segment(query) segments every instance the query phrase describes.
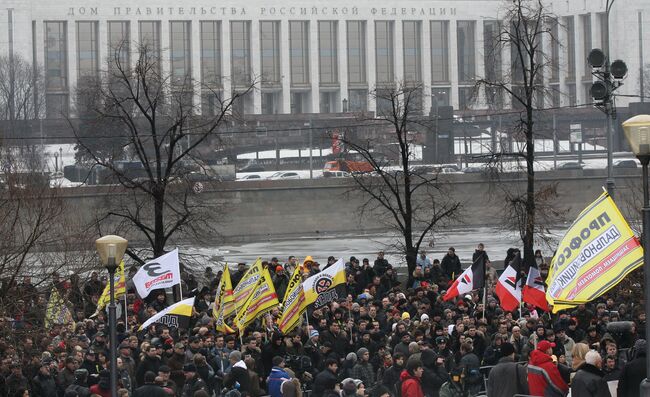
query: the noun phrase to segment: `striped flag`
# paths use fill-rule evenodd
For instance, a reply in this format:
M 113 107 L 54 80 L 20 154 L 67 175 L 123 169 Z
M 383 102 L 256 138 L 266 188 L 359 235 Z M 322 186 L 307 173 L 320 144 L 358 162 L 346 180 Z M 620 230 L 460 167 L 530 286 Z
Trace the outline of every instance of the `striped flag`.
M 447 291 L 443 298 L 446 301 L 450 300 L 457 296 L 470 292 L 473 290 L 483 288 L 485 285 L 485 256 L 481 254 L 473 264 L 469 267 L 458 277 Z
M 279 323 L 279 328 L 282 333 L 286 334 L 298 325 L 302 318 L 302 314 L 307 306 L 304 306 L 305 298 L 302 282 L 302 275 L 303 273 L 300 267 L 296 267 L 290 280 L 287 290 L 283 299 L 283 311 Z
M 215 320 L 215 327 L 217 331 L 229 333 L 234 333 L 234 330 L 225 323 L 225 319 L 231 316 L 235 312 L 235 308 L 232 285 L 228 266 L 226 264 L 218 287 L 213 309 L 213 317 Z
M 546 298 L 545 286 L 539 270 L 536 263 L 530 267 L 526 283 L 523 289 L 523 301 L 533 305 L 545 311 L 549 312 L 549 307 Z
M 333 301 L 340 301 L 346 298 L 345 294 L 335 287 L 344 285 L 346 281 L 345 266 L 343 259 L 339 259 L 337 262 L 324 270 L 306 279 L 303 285 L 305 300 L 305 305 L 312 305 L 316 309 L 320 308 Z
M 244 330 L 249 324 L 272 308 L 277 307 L 279 303 L 276 292 L 269 273 L 268 269 L 264 268 L 260 273 L 259 279 L 253 289 L 253 293 L 249 297 L 247 301 L 238 312 L 233 323 L 240 331 Z
M 139 330 L 145 329 L 150 325 L 156 323 L 163 324 L 170 328 L 183 328 L 187 329 L 189 325 L 189 321 L 192 315 L 195 297 L 192 297 L 176 303 L 151 317 L 140 326 Z
M 239 312 L 253 292 L 258 281 L 259 281 L 262 271 L 262 263 L 261 258 L 258 258 L 254 264 L 247 270 L 240 281 L 234 289 L 233 293 L 235 305 L 235 310 Z
M 120 264 L 116 270 L 114 277 L 114 290 L 115 288 L 114 296 L 115 301 L 126 294 L 125 267 L 124 261 L 121 261 Z M 110 303 L 110 283 L 107 283 L 98 301 L 96 313 L 98 313 L 105 307 Z
M 521 265 L 521 257 L 520 252 L 517 252 L 515 257 L 510 262 L 498 280 L 495 292 L 499 299 L 501 307 L 506 311 L 513 311 L 520 305 L 522 296 L 520 273 Z

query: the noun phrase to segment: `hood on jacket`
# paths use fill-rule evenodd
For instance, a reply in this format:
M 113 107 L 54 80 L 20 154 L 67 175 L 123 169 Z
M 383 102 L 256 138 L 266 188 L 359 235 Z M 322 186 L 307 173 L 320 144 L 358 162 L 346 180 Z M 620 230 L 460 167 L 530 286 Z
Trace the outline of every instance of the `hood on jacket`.
M 400 375 L 400 381 L 403 382 L 404 382 L 409 379 L 414 379 L 418 382 L 420 381 L 418 378 L 410 374 L 409 374 L 407 370 L 403 370 Z
M 431 368 L 435 367 L 436 355 L 434 351 L 430 349 L 426 349 L 421 352 L 421 359 L 423 366 L 431 369 Z
M 244 361 L 242 360 L 241 360 L 237 362 L 233 365 L 233 367 L 237 367 L 242 368 L 246 370 L 247 370 L 247 367 Z
M 548 362 L 552 362 L 552 357 L 549 355 L 537 349 L 534 349 L 530 354 L 530 364 L 538 366 L 541 364 Z

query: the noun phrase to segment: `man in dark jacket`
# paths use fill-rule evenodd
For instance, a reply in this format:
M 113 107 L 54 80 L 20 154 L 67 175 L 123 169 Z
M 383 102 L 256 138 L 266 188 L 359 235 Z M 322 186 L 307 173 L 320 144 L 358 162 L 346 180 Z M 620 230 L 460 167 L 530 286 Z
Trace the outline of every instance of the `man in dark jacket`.
M 241 351 L 234 350 L 229 355 L 229 360 L 231 364 L 230 372 L 224 377 L 223 385 L 227 388 L 234 388 L 235 383 L 239 383 L 239 391 L 243 396 L 247 396 L 249 394 L 251 386 L 250 376 L 246 365 L 242 359 Z
M 317 374 L 313 386 L 312 393 L 312 397 L 324 397 L 332 393 L 335 389 L 338 382 L 336 374 L 338 369 L 338 364 L 336 360 L 331 358 L 326 360 L 325 365 L 326 363 L 325 369 Z
M 182 393 L 182 397 L 193 397 L 197 391 L 202 390 L 208 393 L 208 387 L 204 380 L 199 376 L 196 365 L 192 363 L 185 365 L 183 369 L 185 373 L 185 382 Z M 242 396 L 246 396 L 246 394 L 240 389 L 241 394 L 242 392 Z
M 156 376 L 154 372 L 148 371 L 143 375 L 144 384 L 135 390 L 133 397 L 169 397 L 163 388 L 155 384 L 155 380 Z
M 447 254 L 443 258 L 441 264 L 442 270 L 447 280 L 451 280 L 458 276 L 462 273 L 462 269 L 460 261 L 458 257 L 455 253 L 455 247 L 450 247 Z
M 71 391 L 76 392 L 79 397 L 89 397 L 91 394 L 87 383 L 88 371 L 85 369 L 77 369 L 74 373 L 75 381 L 64 390 L 67 391 Z
M 50 365 L 52 361 L 49 359 L 44 359 L 39 367 L 38 374 L 32 379 L 33 391 L 33 396 L 40 397 L 57 397 L 57 386 L 55 381 L 51 373 L 50 369 Z
M 623 369 L 619 380 L 617 392 L 617 396 L 639 396 L 640 390 L 640 384 L 646 376 L 646 351 L 647 349 L 646 340 L 640 339 L 635 342 L 634 348 L 635 354 L 634 359 L 628 362 Z
M 284 297 L 289 284 L 289 277 L 282 266 L 278 265 L 275 269 L 275 273 L 272 277 L 272 279 L 278 299 L 278 300 L 283 301 Z
M 404 355 L 400 353 L 393 353 L 393 364 L 385 370 L 381 379 L 381 383 L 385 386 L 390 390 L 392 395 L 399 396 L 399 392 L 401 392 L 398 387 L 399 382 L 401 373 L 404 369 Z
M 142 361 L 138 365 L 136 373 L 136 379 L 137 385 L 144 385 L 144 374 L 150 371 L 157 375 L 159 369 L 162 364 L 161 359 L 158 355 L 158 349 L 153 346 L 148 346 L 146 351 L 146 355 Z
M 590 350 L 585 356 L 585 363 L 580 366 L 571 383 L 571 393 L 572 397 L 611 397 L 607 384 L 603 379 L 604 374 L 601 370 L 602 364 L 602 359 L 599 353 L 594 350 Z
M 432 349 L 424 349 L 421 354 L 421 360 L 424 368 L 424 372 L 421 379 L 422 389 L 426 396 L 437 397 L 439 396 L 439 392 L 443 384 L 449 380 L 448 374 L 445 368 L 444 358 L 437 356 Z
M 515 353 L 515 347 L 510 343 L 506 342 L 501 345 L 501 357 L 495 367 L 490 370 L 487 386 L 487 393 L 488 397 L 492 397 L 511 396 L 515 394 L 528 394 L 527 379 L 527 373 L 525 368 L 514 361 Z

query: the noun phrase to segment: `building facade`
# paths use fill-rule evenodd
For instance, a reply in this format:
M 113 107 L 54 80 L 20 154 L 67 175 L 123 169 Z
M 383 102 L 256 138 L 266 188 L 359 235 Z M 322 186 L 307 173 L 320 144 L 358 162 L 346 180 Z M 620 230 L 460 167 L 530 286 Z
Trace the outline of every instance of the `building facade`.
M 56 118 L 66 114 L 75 115 L 75 87 L 86 78 L 96 77 L 111 64 L 109 60 L 134 65 L 139 45 L 143 43 L 160 55 L 162 72 L 176 82 L 194 80 L 214 89 L 193 91 L 192 100 L 206 113 L 216 105 L 215 91 L 224 96 L 255 86 L 236 106 L 245 114 L 331 113 L 350 111 L 375 111 L 379 105 L 372 91 L 390 89 L 401 84 L 418 88 L 421 93 L 421 109 L 426 115 L 432 107 L 450 105 L 460 110 L 475 108 L 508 109 L 512 105 L 507 97 L 497 92 L 475 92 L 474 85 L 477 78 L 503 75 L 513 70 L 512 54 L 507 48 L 497 53 L 492 51 L 495 32 L 499 31 L 504 2 L 491 0 L 440 1 L 408 0 L 397 2 L 362 0 L 350 3 L 341 0 L 308 2 L 295 0 L 269 2 L 260 0 L 215 2 L 191 0 L 187 3 L 163 0 L 101 2 L 93 0 L 3 0 L 0 11 L 0 54 L 10 56 L 18 54 L 44 69 L 46 118 Z M 616 1 L 607 24 L 604 0 L 549 0 L 549 11 L 559 17 L 550 27 L 558 41 L 542 43 L 552 67 L 546 68 L 543 82 L 555 92 L 539 104 L 548 107 L 578 106 L 592 102 L 589 92 L 593 76 L 585 58 L 593 47 L 611 51 L 610 59 L 624 59 L 629 67 L 628 77 L 619 92 L 629 96 L 619 98 L 619 105 L 638 100 L 644 81 L 644 64 L 649 61 L 650 27 L 643 27 L 649 22 L 650 2 L 646 0 Z

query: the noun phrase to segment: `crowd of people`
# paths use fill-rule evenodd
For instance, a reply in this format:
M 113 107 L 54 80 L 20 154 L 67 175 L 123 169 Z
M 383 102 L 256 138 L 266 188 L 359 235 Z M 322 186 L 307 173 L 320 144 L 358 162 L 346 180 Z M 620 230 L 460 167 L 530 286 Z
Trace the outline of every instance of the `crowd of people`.
M 166 291 L 157 291 L 144 300 L 137 296 L 131 282 L 127 282 L 127 299 L 119 299 L 122 309 L 116 328 L 119 396 L 176 396 L 180 397 L 233 396 L 310 396 L 443 397 L 480 395 L 502 397 L 520 394 L 538 396 L 565 396 L 571 388 L 572 396 L 610 396 L 608 382 L 618 381 L 618 396 L 638 396 L 640 382 L 645 376 L 645 315 L 637 273 L 596 301 L 551 315 L 526 305 L 513 312 L 503 312 L 494 291 L 497 275 L 481 243 L 472 257 L 484 256 L 486 267 L 486 302 L 481 290 L 444 302 L 444 294 L 464 266 L 452 247 L 443 258 L 433 258 L 421 251 L 412 274 L 402 278 L 380 251 L 375 259 L 350 257 L 346 264 L 346 299 L 315 310 L 309 310 L 304 323 L 288 334 L 282 334 L 277 327 L 282 307 L 274 308 L 240 334 L 216 333 L 211 310 L 222 273 L 209 267 L 198 271 L 182 270 L 182 296 L 197 296 L 189 329 L 179 329 L 157 323 L 139 331 L 140 324 L 175 301 Z M 0 397 L 28 396 L 61 397 L 110 396 L 109 331 L 106 313 L 96 307 L 106 282 L 95 271 L 84 282 L 75 274 L 67 278 L 54 274 L 49 288 L 36 288 L 27 276 L 9 290 L 0 322 Z M 275 258 L 262 263 L 270 271 L 278 297 L 283 298 L 294 270 L 299 266 L 306 278 L 336 262 L 332 256 L 322 265 L 309 256 L 303 263 L 290 256 L 284 263 Z M 53 288 L 69 303 L 75 321 L 44 328 L 45 309 Z M 242 262 L 230 272 L 235 287 L 248 268 Z M 538 251 L 535 258 L 544 277 L 548 271 L 547 260 Z

